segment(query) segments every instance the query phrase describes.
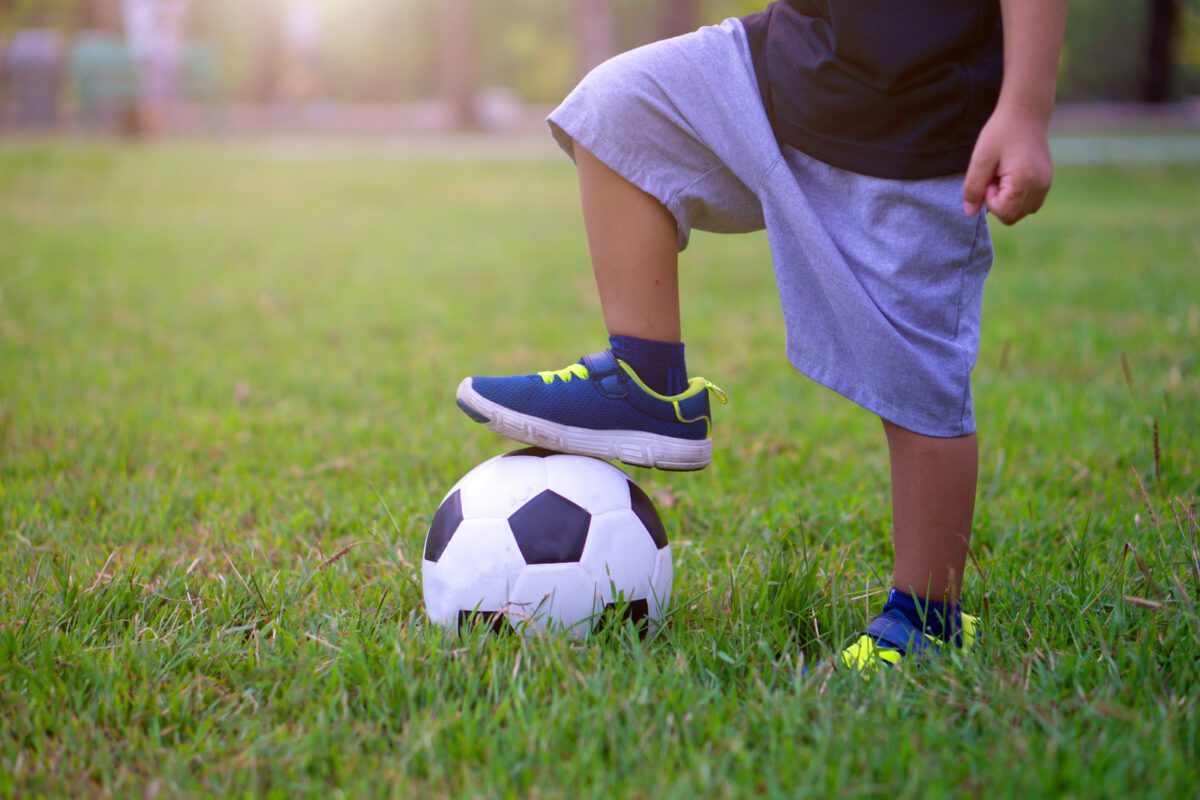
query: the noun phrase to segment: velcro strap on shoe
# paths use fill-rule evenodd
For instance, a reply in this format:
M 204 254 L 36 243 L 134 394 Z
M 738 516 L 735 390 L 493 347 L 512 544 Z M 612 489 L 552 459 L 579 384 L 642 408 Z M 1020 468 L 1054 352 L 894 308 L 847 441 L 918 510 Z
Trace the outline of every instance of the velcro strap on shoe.
M 931 648 L 932 644 L 926 636 L 901 615 L 896 612 L 878 615 L 872 620 L 865 633 L 884 646 L 896 649 L 907 655 L 919 655 Z
M 629 395 L 629 390 L 626 377 L 611 352 L 607 350 L 602 352 L 585 356 L 580 361 L 587 368 L 589 377 L 602 395 L 611 398 L 623 398 Z

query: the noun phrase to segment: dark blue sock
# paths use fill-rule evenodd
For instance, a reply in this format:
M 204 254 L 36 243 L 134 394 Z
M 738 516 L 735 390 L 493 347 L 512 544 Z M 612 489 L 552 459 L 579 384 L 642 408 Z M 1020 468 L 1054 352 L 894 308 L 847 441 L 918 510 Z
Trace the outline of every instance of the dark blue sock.
M 609 338 L 611 348 L 615 357 L 627 363 L 644 383 L 658 393 L 669 396 L 684 392 L 688 382 L 683 343 L 651 340 L 628 336 L 614 335 Z
M 961 607 L 957 604 L 929 601 L 923 598 L 913 596 L 892 587 L 884 607 L 884 613 L 893 610 L 900 610 L 917 629 L 944 641 L 954 641 L 961 645 L 962 622 Z

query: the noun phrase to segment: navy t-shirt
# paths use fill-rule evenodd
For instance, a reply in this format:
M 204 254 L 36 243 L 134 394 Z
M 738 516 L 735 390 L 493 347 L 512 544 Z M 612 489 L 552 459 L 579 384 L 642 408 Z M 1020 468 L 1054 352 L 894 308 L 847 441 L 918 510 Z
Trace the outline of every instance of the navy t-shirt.
M 1002 79 L 1003 52 L 999 0 L 778 0 L 763 11 L 743 18 L 763 101 L 778 140 L 828 164 L 862 174 L 895 179 L 925 178 L 965 171 L 978 133 L 994 108 Z

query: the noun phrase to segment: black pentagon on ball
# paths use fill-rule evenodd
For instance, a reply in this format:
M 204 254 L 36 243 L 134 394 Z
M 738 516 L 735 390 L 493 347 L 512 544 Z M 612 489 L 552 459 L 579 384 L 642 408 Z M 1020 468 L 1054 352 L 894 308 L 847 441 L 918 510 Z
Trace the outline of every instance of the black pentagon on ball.
M 631 508 L 650 534 L 657 549 L 662 549 L 667 546 L 668 542 L 664 526 L 654 504 L 644 491 L 635 483 L 631 479 L 628 483 L 629 487 Z
M 589 512 L 553 491 L 546 490 L 532 498 L 508 518 L 510 528 L 527 564 L 545 564 L 578 562 L 584 549 L 591 520 Z
M 437 562 L 444 551 L 454 533 L 463 520 L 461 497 L 461 491 L 457 490 L 445 499 L 434 515 L 426 540 L 424 554 L 425 561 Z
M 461 635 L 475 629 L 483 629 L 493 634 L 502 634 L 512 632 L 512 628 L 503 612 L 499 611 L 467 610 L 459 610 L 457 622 L 457 630 Z
M 598 633 L 612 626 L 617 626 L 626 622 L 632 623 L 638 631 L 640 637 L 645 638 L 646 634 L 649 629 L 649 599 L 639 599 L 623 603 L 612 602 L 607 603 L 596 621 L 595 630 Z
M 502 458 L 521 456 L 544 458 L 555 455 L 561 455 L 561 452 L 539 447 L 535 447 L 531 446 L 506 453 L 502 455 Z

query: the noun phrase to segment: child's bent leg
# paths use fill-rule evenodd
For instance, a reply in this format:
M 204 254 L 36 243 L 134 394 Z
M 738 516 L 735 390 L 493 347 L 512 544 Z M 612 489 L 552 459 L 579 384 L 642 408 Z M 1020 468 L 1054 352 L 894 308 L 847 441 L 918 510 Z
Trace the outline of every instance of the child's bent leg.
M 729 233 L 763 228 L 763 206 L 755 188 L 779 159 L 779 149 L 757 93 L 757 82 L 740 23 L 731 22 L 628 52 L 593 70 L 548 119 L 555 140 L 577 162 L 585 221 L 597 285 L 610 338 L 609 349 L 583 357 L 565 368 L 521 375 L 465 377 L 458 387 L 456 401 L 470 418 L 503 435 L 544 448 L 672 470 L 702 469 L 712 460 L 712 396 L 724 403 L 724 393 L 699 376 L 688 376 L 680 330 L 677 254 L 694 228 Z
M 678 281 L 677 233 L 675 218 L 658 200 L 627 181 L 576 142 L 574 148 L 579 178 L 583 213 L 592 262 L 606 326 L 610 334 L 667 342 L 678 342 L 681 338 Z
M 680 238 L 674 217 L 658 199 L 635 186 L 576 143 L 573 151 L 578 164 L 585 221 L 597 282 L 612 348 L 586 357 L 564 369 L 504 377 L 471 376 L 460 382 L 455 399 L 470 417 L 501 434 L 541 448 L 672 470 L 697 470 L 709 465 L 712 449 L 710 391 L 723 403 L 723 393 L 703 378 L 688 379 L 680 335 L 677 255 Z
M 914 433 L 884 420 L 890 453 L 895 557 L 893 585 L 907 593 L 934 601 L 948 600 L 957 603 L 969 547 L 975 499 L 978 465 L 977 441 L 974 434 L 953 438 L 935 438 Z

